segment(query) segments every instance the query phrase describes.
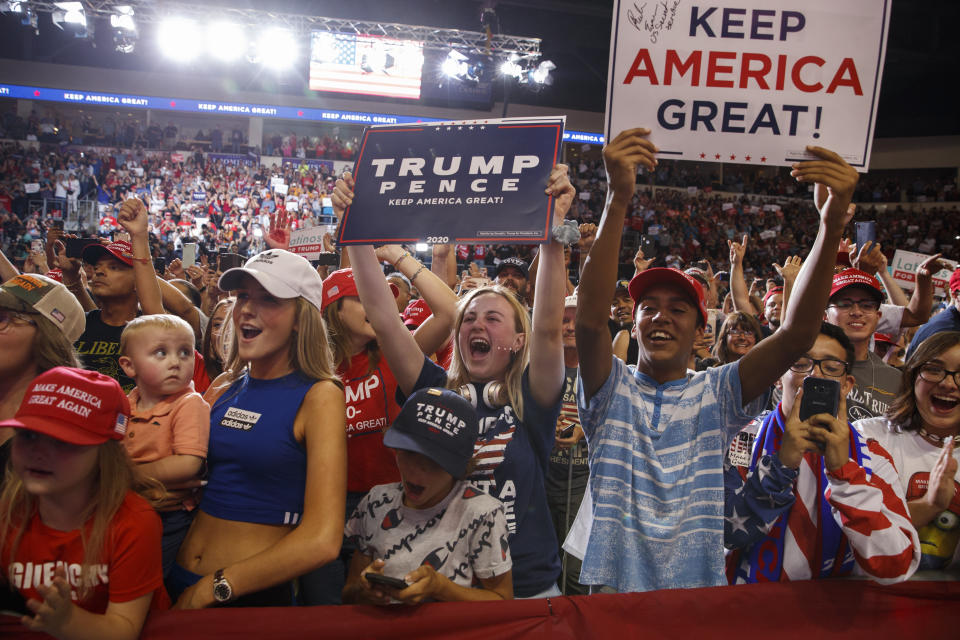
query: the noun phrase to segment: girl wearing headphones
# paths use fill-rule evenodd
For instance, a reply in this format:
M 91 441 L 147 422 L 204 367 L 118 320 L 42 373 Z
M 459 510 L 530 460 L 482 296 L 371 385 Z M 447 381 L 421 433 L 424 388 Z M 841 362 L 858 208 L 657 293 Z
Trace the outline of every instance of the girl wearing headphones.
M 459 303 L 455 326 L 455 348 L 449 373 L 425 357 L 395 311 L 396 307 L 372 246 L 352 247 L 348 250 L 360 298 L 400 389 L 407 396 L 424 387 L 443 386 L 460 392 L 476 406 L 481 420 L 474 451 L 478 464 L 470 480 L 504 503 L 506 509 L 515 596 L 523 599 L 560 595 L 556 582 L 560 572 L 556 538 L 551 522 L 544 485 L 544 477 L 553 443 L 564 381 L 564 366 L 561 332 L 566 283 L 562 245 L 551 240 L 541 247 L 531 327 L 530 316 L 511 292 L 500 287 L 484 287 L 470 292 Z M 564 165 L 555 166 L 544 192 L 555 199 L 554 223 L 563 221 L 575 194 Z M 347 174 L 337 182 L 333 197 L 335 207 L 346 208 L 353 199 L 353 179 Z M 419 270 L 409 278 L 425 297 L 432 286 L 447 286 Z M 377 251 L 388 261 L 401 253 L 400 249 L 387 247 Z

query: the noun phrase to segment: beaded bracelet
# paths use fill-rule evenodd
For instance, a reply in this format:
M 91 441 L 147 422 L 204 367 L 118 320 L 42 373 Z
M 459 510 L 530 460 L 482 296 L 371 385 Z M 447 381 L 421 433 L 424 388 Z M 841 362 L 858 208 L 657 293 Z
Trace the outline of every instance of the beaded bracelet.
M 399 257 L 392 263 L 394 268 L 395 269 L 399 271 L 399 267 L 397 266 L 403 259 L 411 256 L 411 255 L 408 251 L 404 250 L 403 254 Z
M 425 268 L 425 266 L 421 264 L 415 273 L 409 278 L 412 283 L 420 274 Z

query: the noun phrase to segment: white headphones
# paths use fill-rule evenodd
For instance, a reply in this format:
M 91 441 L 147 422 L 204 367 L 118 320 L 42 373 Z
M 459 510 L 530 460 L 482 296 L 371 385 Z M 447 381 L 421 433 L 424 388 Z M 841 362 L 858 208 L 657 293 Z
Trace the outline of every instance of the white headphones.
M 508 399 L 505 387 L 502 382 L 497 381 L 493 381 L 483 384 L 482 391 L 478 392 L 476 386 L 472 383 L 465 384 L 458 389 L 458 393 L 470 402 L 474 408 L 478 408 L 478 397 L 482 399 L 485 406 L 490 409 L 498 409 L 508 404 Z

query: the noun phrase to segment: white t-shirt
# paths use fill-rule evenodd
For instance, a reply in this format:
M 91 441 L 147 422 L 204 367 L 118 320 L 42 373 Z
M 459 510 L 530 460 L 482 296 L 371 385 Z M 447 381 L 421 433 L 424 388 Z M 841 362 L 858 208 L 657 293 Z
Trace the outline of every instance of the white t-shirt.
M 485 579 L 504 574 L 513 567 L 507 540 L 507 524 L 503 504 L 466 481 L 459 481 L 442 501 L 431 508 L 419 510 L 404 506 L 402 484 L 394 483 L 375 486 L 364 497 L 346 523 L 345 534 L 352 539 L 362 554 L 385 561 L 384 575 L 402 579 L 407 574 L 424 564 L 428 564 L 456 584 L 471 588 L 475 577 Z
M 857 421 L 852 425 L 868 438 L 877 440 L 891 456 L 898 473 L 907 502 L 921 498 L 926 493 L 929 474 L 942 450 L 930 443 L 914 431 L 901 431 L 895 427 L 884 417 L 875 417 Z M 952 580 L 960 578 L 960 499 L 960 469 L 954 479 L 955 493 L 951 505 L 928 524 L 918 530 L 922 553 L 920 566 L 913 579 L 927 580 L 945 578 L 944 573 L 949 574 Z M 960 449 L 956 449 L 953 455 L 960 461 Z
M 904 307 L 898 305 L 886 304 L 881 304 L 880 309 L 881 315 L 875 330 L 876 332 L 883 333 L 893 336 L 899 333 L 901 329 Z M 873 346 L 871 337 L 871 351 Z

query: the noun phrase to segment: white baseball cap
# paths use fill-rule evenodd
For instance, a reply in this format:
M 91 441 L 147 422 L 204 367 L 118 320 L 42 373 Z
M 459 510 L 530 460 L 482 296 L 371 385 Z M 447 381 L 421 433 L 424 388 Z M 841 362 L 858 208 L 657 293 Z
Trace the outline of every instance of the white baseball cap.
M 309 262 L 301 256 L 282 249 L 271 249 L 260 253 L 248 260 L 243 267 L 229 269 L 221 275 L 218 286 L 223 292 L 238 289 L 241 285 L 243 273 L 251 276 L 273 296 L 283 299 L 302 297 L 318 309 L 322 311 L 323 289 L 323 280 Z

